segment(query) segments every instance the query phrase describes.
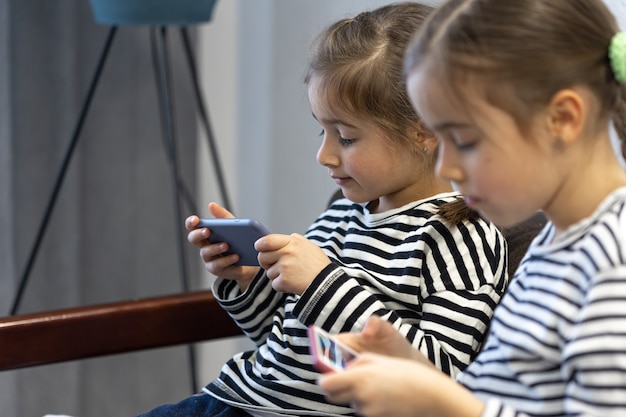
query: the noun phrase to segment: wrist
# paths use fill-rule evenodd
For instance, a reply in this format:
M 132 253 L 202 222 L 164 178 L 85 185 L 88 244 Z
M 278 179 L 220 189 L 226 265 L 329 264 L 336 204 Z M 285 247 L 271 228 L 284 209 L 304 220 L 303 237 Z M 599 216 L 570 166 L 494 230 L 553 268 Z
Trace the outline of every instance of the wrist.
M 437 415 L 440 417 L 480 417 L 484 411 L 485 404 L 464 387 L 453 381 L 453 383 L 456 387 L 455 389 L 448 392 L 441 392 L 443 399 L 440 399 L 441 409 L 440 407 L 441 413 Z
M 262 268 L 250 267 L 250 270 L 245 274 L 238 278 L 233 279 L 237 284 L 239 288 L 242 293 L 246 291 L 247 289 L 257 276 L 263 272 Z
M 480 417 L 484 410 L 485 404 L 462 385 L 458 383 L 447 375 L 436 369 L 436 375 L 432 377 L 428 392 L 424 393 L 430 400 L 430 406 L 426 408 L 431 411 L 428 417 Z

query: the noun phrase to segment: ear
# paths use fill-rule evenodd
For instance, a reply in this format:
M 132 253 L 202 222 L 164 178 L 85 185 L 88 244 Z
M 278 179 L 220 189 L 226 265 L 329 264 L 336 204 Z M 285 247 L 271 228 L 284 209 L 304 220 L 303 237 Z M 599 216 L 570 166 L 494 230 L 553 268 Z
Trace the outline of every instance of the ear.
M 438 144 L 438 138 L 434 133 L 429 130 L 422 127 L 423 128 L 416 129 L 411 133 L 416 136 L 417 143 L 420 148 L 427 148 L 430 150 L 435 150 Z
M 548 126 L 550 134 L 555 140 L 567 145 L 576 141 L 581 135 L 589 109 L 586 101 L 581 93 L 575 89 L 565 89 L 557 92 L 552 98 L 548 106 Z

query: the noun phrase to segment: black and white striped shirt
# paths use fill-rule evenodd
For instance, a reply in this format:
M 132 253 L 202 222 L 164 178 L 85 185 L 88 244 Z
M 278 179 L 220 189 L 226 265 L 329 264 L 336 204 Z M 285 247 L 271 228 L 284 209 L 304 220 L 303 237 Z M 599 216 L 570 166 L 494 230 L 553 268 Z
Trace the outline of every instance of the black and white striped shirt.
M 592 216 L 574 225 L 555 239 L 553 226 L 549 223 L 531 245 L 493 319 L 492 328 L 484 349 L 477 358 L 457 379 L 488 403 L 483 416 L 626 416 L 626 187 L 616 191 L 605 200 Z
M 453 227 L 446 226 L 437 212 L 440 205 L 458 198 L 458 193 L 446 193 L 382 213 L 372 214 L 362 205 L 341 198 L 322 214 L 306 233 L 307 238 L 319 245 L 333 262 L 321 272 L 301 296 L 276 292 L 262 272 L 242 294 L 235 283 L 219 279 L 214 283 L 213 292 L 224 307 L 259 349 L 235 355 L 223 368 L 220 377 L 205 388 L 206 392 L 256 415 L 272 412 L 295 415 L 349 415 L 353 412 L 348 408 L 327 403 L 316 382 L 319 375 L 313 368 L 308 348 L 307 327 L 313 323 L 332 333 L 360 330 L 368 317 L 374 314 L 387 318 L 418 348 L 440 368 L 451 375 L 465 368 L 479 349 L 494 309 L 503 294 L 507 282 L 505 241 L 495 226 L 481 219 L 468 220 Z

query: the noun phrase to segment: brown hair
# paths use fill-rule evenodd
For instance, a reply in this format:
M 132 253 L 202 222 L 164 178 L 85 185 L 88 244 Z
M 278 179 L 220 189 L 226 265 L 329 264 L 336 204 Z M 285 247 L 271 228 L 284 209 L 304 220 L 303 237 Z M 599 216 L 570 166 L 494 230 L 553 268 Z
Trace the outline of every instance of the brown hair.
M 614 17 L 600 0 L 449 0 L 434 12 L 409 46 L 405 62 L 405 72 L 409 73 L 427 59 L 451 90 L 468 80 L 480 88 L 489 102 L 502 108 L 513 116 L 520 130 L 526 131 L 531 117 L 542 107 L 547 105 L 557 91 L 577 85 L 589 87 L 599 102 L 596 128 L 613 117 L 616 130 L 622 142 L 622 153 L 625 154 L 626 126 L 624 119 L 626 108 L 624 89 L 615 79 L 608 58 L 608 50 L 612 37 L 619 29 Z
M 424 126 L 410 103 L 403 74 L 405 52 L 414 34 L 434 9 L 430 6 L 412 2 L 403 2 L 383 6 L 371 11 L 363 12 L 354 17 L 340 20 L 330 25 L 316 37 L 311 46 L 305 83 L 309 83 L 314 76 L 319 78 L 324 94 L 330 95 L 335 103 L 349 113 L 369 119 L 381 129 L 392 145 L 413 150 L 416 155 L 424 155 L 414 135 L 432 134 Z M 442 205 L 439 214 L 453 224 L 478 215 L 467 207 L 461 198 L 456 201 Z M 433 174 L 437 155 L 433 152 L 424 159 L 424 164 Z
M 409 146 L 418 152 L 418 142 L 406 132 L 427 133 L 409 100 L 403 75 L 403 60 L 406 49 L 413 35 L 433 9 L 431 6 L 407 2 L 383 6 L 374 10 L 363 12 L 354 17 L 340 20 L 329 26 L 316 37 L 311 46 L 305 82 L 308 84 L 313 76 L 319 77 L 324 94 L 332 96 L 333 101 L 346 111 L 358 116 L 367 118 L 380 127 L 390 141 L 403 140 L 402 145 Z M 434 158 L 430 163 L 434 166 Z

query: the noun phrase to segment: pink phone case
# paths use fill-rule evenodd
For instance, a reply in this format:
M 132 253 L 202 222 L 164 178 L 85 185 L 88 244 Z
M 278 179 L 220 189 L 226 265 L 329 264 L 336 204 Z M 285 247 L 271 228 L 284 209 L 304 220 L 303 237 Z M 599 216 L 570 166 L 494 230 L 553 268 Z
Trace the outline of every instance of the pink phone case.
M 335 372 L 343 370 L 347 364 L 358 356 L 358 353 L 336 339 L 328 333 L 316 326 L 309 326 L 308 333 L 310 344 L 310 351 L 313 357 L 314 365 L 321 373 L 331 372 Z

